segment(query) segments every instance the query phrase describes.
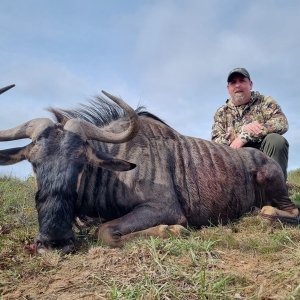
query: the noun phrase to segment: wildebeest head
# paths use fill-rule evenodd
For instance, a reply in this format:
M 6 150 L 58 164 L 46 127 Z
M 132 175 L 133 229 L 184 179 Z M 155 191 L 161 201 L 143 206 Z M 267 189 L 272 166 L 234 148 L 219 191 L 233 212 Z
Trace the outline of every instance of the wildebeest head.
M 27 146 L 0 151 L 0 165 L 6 165 L 13 164 L 26 159 L 31 163 L 35 174 L 37 183 L 36 206 L 38 212 L 39 232 L 36 238 L 36 248 L 40 253 L 46 249 L 59 248 L 64 252 L 70 252 L 74 250 L 74 240 L 72 226 L 76 214 L 75 207 L 80 180 L 84 167 L 88 164 L 94 165 L 111 170 L 124 171 L 133 169 L 135 165 L 126 161 L 115 158 L 103 152 L 94 150 L 88 140 L 94 140 L 111 143 L 120 143 L 128 141 L 134 137 L 138 131 L 139 127 L 138 117 L 134 110 L 119 98 L 103 92 L 107 96 L 119 105 L 127 114 L 128 120 L 128 128 L 122 132 L 114 133 L 107 131 L 81 119 L 68 119 L 54 110 L 50 110 L 55 113 L 59 123 L 55 123 L 49 119 L 34 119 L 12 129 L 0 131 L 0 142 L 25 138 L 29 138 L 33 141 Z

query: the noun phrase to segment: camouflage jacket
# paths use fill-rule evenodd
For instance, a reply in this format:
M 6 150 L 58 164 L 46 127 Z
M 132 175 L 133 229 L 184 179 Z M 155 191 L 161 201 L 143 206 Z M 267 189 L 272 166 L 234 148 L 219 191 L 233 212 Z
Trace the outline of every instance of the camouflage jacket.
M 212 140 L 218 143 L 228 145 L 237 137 L 239 137 L 246 142 L 261 142 L 266 135 L 270 133 L 275 133 L 284 134 L 288 129 L 288 122 L 286 117 L 280 107 L 272 97 L 262 95 L 258 92 L 251 92 L 251 101 L 245 105 L 237 106 L 233 105 L 230 99 L 227 100 L 225 105 L 224 105 L 217 110 L 214 117 L 214 123 L 212 127 L 212 132 L 211 136 Z M 264 126 L 261 135 L 255 136 L 243 131 L 243 126 L 254 121 L 257 121 Z

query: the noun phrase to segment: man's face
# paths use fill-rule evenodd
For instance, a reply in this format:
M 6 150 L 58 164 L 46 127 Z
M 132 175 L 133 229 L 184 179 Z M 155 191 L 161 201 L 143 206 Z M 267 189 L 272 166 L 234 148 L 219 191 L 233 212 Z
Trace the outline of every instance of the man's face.
M 231 98 L 234 105 L 237 106 L 246 104 L 250 101 L 251 97 L 251 92 L 253 83 L 252 82 L 252 81 L 242 75 L 237 73 L 232 76 L 231 77 L 230 81 L 227 86 L 228 92 Z

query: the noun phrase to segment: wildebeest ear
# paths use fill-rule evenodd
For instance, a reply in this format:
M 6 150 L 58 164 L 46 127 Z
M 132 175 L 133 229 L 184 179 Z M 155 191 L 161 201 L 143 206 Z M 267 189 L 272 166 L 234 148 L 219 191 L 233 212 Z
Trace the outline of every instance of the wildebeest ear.
M 89 163 L 93 165 L 107 169 L 113 171 L 128 171 L 133 169 L 137 166 L 136 165 L 127 161 L 120 159 L 115 158 L 109 154 L 98 151 L 96 151 L 90 147 L 88 147 L 87 155 Z
M 31 147 L 32 149 L 32 144 L 29 144 L 29 145 L 21 147 L 14 148 L 2 150 L 0 150 L 0 165 L 9 165 L 17 163 L 23 160 L 28 159 L 28 157 Z
M 137 166 L 134 164 L 124 160 L 118 159 L 113 158 L 112 160 L 107 160 L 109 161 L 103 160 L 103 161 L 99 163 L 99 166 L 106 169 L 114 171 L 128 171 L 133 169 Z
M 58 123 L 62 123 L 60 124 L 65 125 L 66 123 L 66 122 L 70 119 L 66 117 L 61 110 L 50 107 L 48 107 L 47 110 L 52 113 L 55 117 Z

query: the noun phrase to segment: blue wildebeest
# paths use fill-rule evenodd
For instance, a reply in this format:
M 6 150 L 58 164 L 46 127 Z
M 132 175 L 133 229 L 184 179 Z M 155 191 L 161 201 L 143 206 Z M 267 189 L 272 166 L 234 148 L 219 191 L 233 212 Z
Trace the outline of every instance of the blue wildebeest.
M 114 103 L 100 96 L 90 103 L 76 110 L 48 109 L 56 116 L 56 123 L 49 119 L 34 119 L 12 129 L 0 131 L 0 140 L 4 141 L 29 138 L 33 141 L 28 146 L 0 151 L 0 165 L 12 164 L 27 159 L 32 165 L 37 180 L 36 207 L 38 212 L 39 232 L 36 238 L 36 246 L 39 251 L 46 249 L 60 248 L 65 252 L 74 251 L 74 237 L 72 226 L 76 217 L 81 216 L 95 217 L 107 220 L 99 227 L 98 234 L 109 246 L 120 246 L 129 238 L 142 235 L 155 235 L 164 236 L 170 233 L 177 234 L 183 226 L 187 225 L 197 228 L 212 224 L 226 223 L 250 211 L 252 207 L 263 207 L 261 213 L 266 217 L 280 217 L 286 220 L 297 221 L 298 210 L 288 197 L 287 189 L 281 169 L 277 163 L 256 149 L 244 148 L 237 150 L 201 139 L 181 135 L 158 118 L 148 112 L 132 109 L 121 99 L 104 92 Z

